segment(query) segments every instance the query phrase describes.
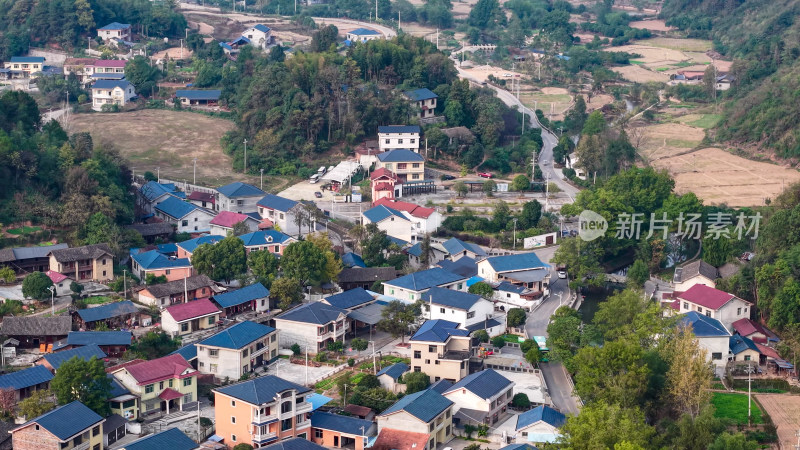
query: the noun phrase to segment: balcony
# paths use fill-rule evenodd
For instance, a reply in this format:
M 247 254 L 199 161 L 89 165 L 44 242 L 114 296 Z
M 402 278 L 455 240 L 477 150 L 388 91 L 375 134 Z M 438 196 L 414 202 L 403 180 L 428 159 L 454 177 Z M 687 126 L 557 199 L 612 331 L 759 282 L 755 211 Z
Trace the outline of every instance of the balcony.
M 265 433 L 263 434 L 257 434 L 253 435 L 253 441 L 256 443 L 260 444 L 264 444 L 272 440 L 278 439 L 277 438 L 277 433 Z
M 454 360 L 461 361 L 468 360 L 471 356 L 469 351 L 447 351 L 444 353 L 438 355 L 438 359 L 443 360 Z
M 295 409 L 295 413 L 298 414 L 306 412 L 311 412 L 312 408 L 312 404 L 311 403 L 306 401 L 298 405 L 296 403 Z
M 257 414 L 253 416 L 252 423 L 254 425 L 263 425 L 275 422 L 279 419 L 277 414 L 273 413 L 268 415 L 267 414 L 261 415 L 263 414 Z
M 78 445 L 73 447 L 72 450 L 85 450 L 89 449 L 90 445 L 90 440 L 87 440 Z
M 310 426 L 312 424 L 311 423 L 310 419 L 307 419 L 302 422 L 297 423 L 295 426 L 295 430 L 299 430 Z

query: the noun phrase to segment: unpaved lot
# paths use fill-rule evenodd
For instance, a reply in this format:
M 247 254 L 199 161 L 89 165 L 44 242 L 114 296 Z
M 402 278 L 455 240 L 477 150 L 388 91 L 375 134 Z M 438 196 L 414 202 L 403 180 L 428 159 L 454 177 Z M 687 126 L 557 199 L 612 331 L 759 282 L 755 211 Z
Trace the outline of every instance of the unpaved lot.
M 797 448 L 793 446 L 797 443 L 797 435 L 795 434 L 800 427 L 800 396 L 796 395 L 780 394 L 756 394 L 756 398 L 770 416 L 777 429 L 780 444 L 780 448 L 788 449 Z
M 699 128 L 679 123 L 662 123 L 664 124 L 649 125 L 642 128 L 643 137 L 638 145 L 639 152 L 647 161 L 652 162 L 662 158 L 674 156 L 679 153 L 687 151 L 698 146 L 704 137 L 704 131 Z
M 656 37 L 654 38 L 646 39 L 637 41 L 637 44 L 670 49 L 679 51 L 698 52 L 704 52 L 710 50 L 712 47 L 712 42 L 709 40 L 685 38 Z
M 650 45 L 640 44 L 632 44 L 616 47 L 611 47 L 609 51 L 624 52 L 641 55 L 632 59 L 638 61 L 647 66 L 660 66 L 678 63 L 690 59 L 682 51 Z
M 554 120 L 562 120 L 564 113 L 572 106 L 572 97 L 566 89 L 550 87 L 541 88 L 541 92 L 521 92 L 520 97 L 521 101 L 527 106 L 531 108 L 535 107 L 541 110 L 547 115 L 551 115 Z
M 173 47 L 153 54 L 151 57 L 152 60 L 163 60 L 168 57 L 173 60 L 182 59 L 191 59 L 192 55 L 192 51 L 189 48 Z
M 601 94 L 597 95 L 593 95 L 589 101 L 587 101 L 587 111 L 590 112 L 601 108 L 605 105 L 610 104 L 614 102 L 613 96 L 606 94 Z M 584 100 L 586 100 L 587 96 L 584 96 Z
M 662 31 L 660 32 L 676 30 L 674 27 L 666 26 L 666 25 L 664 20 L 644 20 L 640 21 L 633 21 L 629 23 L 629 26 L 633 28 L 643 29 L 647 29 L 653 31 Z
M 468 73 L 471 77 L 480 81 L 486 81 L 490 75 L 492 75 L 499 79 L 504 79 L 510 82 L 515 74 L 516 75 L 523 76 L 518 72 L 508 70 L 498 67 L 487 65 L 484 65 L 472 68 L 463 68 L 463 70 Z M 510 83 L 508 87 L 510 88 Z
M 633 82 L 641 83 L 654 82 L 663 82 L 665 83 L 669 81 L 669 77 L 667 74 L 658 72 L 651 71 L 638 65 L 630 65 L 628 66 L 616 67 L 612 68 L 613 71 L 620 74 L 624 79 Z

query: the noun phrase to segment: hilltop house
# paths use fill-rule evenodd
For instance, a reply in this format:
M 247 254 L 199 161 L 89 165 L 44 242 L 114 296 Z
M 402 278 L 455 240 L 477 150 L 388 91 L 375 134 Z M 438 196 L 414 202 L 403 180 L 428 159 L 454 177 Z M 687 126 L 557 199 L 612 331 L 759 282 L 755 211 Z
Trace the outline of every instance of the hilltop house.
M 137 97 L 133 84 L 125 80 L 109 80 L 98 80 L 93 83 L 91 87 L 92 97 L 92 109 L 96 111 L 102 111 L 104 105 L 115 105 L 122 107 L 134 100 Z
M 555 443 L 561 435 L 559 429 L 566 421 L 566 416 L 558 411 L 546 405 L 541 405 L 517 416 L 516 431 L 516 443 Z
M 352 43 L 358 42 L 363 43 L 372 40 L 381 38 L 382 34 L 377 31 L 371 29 L 363 28 L 357 28 L 357 29 L 350 31 L 346 33 L 346 40 Z
M 288 348 L 296 343 L 304 350 L 308 349 L 309 353 L 316 353 L 326 349 L 328 343 L 340 340 L 343 342 L 348 329 L 347 310 L 328 305 L 321 302 L 312 302 L 303 304 L 287 311 L 274 318 L 275 326 L 279 331 L 279 343 L 282 348 Z
M 387 409 L 377 416 L 379 435 L 387 429 L 410 433 L 418 433 L 427 435 L 427 448 L 432 450 L 437 448 L 437 445 L 447 443 L 453 436 L 452 417 L 453 402 L 432 389 L 427 389 L 403 397 Z
M 227 211 L 222 211 L 209 222 L 210 228 L 210 233 L 213 235 L 219 235 L 226 236 L 233 231 L 233 227 L 238 223 L 243 222 L 250 232 L 258 230 L 260 221 L 249 215 Z
M 395 175 L 399 181 L 404 183 L 408 181 L 420 181 L 424 179 L 424 172 L 425 164 L 424 159 L 420 154 L 408 149 L 394 149 L 377 155 L 378 160 L 376 169 L 386 169 Z
M 457 327 L 463 327 L 471 331 L 485 329 L 490 336 L 501 334 L 504 330 L 504 324 L 494 318 L 494 304 L 479 295 L 437 287 L 433 287 L 421 295 L 421 300 L 425 303 L 424 310 L 428 315 L 429 320 L 442 319 L 457 323 Z
M 508 407 L 512 400 L 514 383 L 492 369 L 488 369 L 468 375 L 454 384 L 441 395 L 454 402 L 454 415 L 460 425 L 469 424 L 480 424 L 493 425 L 503 418 Z
M 140 417 L 162 411 L 166 413 L 182 410 L 184 406 L 197 400 L 197 372 L 180 354 L 172 354 L 161 358 L 123 366 L 112 370 L 111 374 L 132 394 L 138 396 L 140 400 Z
M 261 230 L 239 236 L 244 243 L 247 253 L 254 251 L 260 251 L 264 250 L 269 251 L 276 255 L 282 255 L 286 247 L 290 244 L 298 240 L 284 233 L 274 230 Z
M 407 242 L 411 240 L 413 224 L 403 213 L 390 207 L 383 205 L 378 205 L 362 213 L 362 223 L 367 224 L 373 223 L 377 225 L 378 229 L 385 231 L 388 235 Z
M 411 103 L 412 106 L 418 110 L 417 115 L 420 119 L 427 119 L 435 116 L 435 110 L 437 106 L 437 102 L 438 96 L 427 88 L 422 88 L 404 92 L 404 94 Z
M 270 291 L 260 283 L 255 283 L 235 290 L 215 295 L 210 299 L 224 312 L 223 317 L 229 318 L 241 313 L 250 311 L 254 311 L 258 313 L 269 311 L 270 307 L 269 301 Z
M 0 266 L 11 267 L 17 276 L 23 276 L 36 271 L 43 272 L 50 270 L 50 264 L 49 253 L 55 250 L 66 249 L 69 245 L 64 243 L 47 246 L 41 246 L 10 248 L 0 249 Z
M 154 212 L 155 216 L 162 220 L 175 226 L 177 232 L 185 232 L 189 233 L 206 232 L 210 230 L 210 221 L 214 218 L 215 213 L 173 196 L 171 196 L 154 206 Z
M 138 293 L 138 298 L 139 302 L 147 305 L 155 305 L 162 309 L 168 306 L 204 298 L 209 298 L 217 292 L 216 284 L 209 278 L 205 275 L 197 275 L 165 283 L 147 286 Z
M 312 441 L 328 448 L 346 448 L 356 450 L 363 450 L 367 445 L 369 438 L 376 434 L 376 426 L 374 422 L 365 420 L 359 418 L 324 412 L 315 412 L 311 417 L 312 436 Z
M 277 230 L 289 235 L 295 236 L 301 232 L 296 220 L 297 208 L 301 207 L 299 202 L 275 195 L 271 194 L 267 194 L 257 200 L 258 213 L 263 219 L 268 220 L 274 224 Z
M 378 126 L 378 137 L 379 147 L 381 151 L 387 151 L 395 149 L 409 149 L 418 153 L 420 146 L 420 138 L 421 128 L 417 125 L 394 125 L 390 126 Z
M 278 355 L 277 331 L 273 328 L 265 325 L 249 321 L 243 321 L 223 330 L 195 344 L 197 349 L 198 369 L 204 373 L 209 373 L 220 379 L 238 379 L 243 375 L 253 372 L 256 368 L 274 361 Z
M 247 38 L 250 44 L 263 50 L 268 48 L 272 41 L 271 29 L 263 24 L 257 24 L 242 33 L 242 36 Z
M 147 276 L 151 274 L 156 277 L 165 276 L 168 281 L 174 281 L 186 278 L 193 275 L 193 266 L 188 258 L 174 258 L 165 256 L 156 250 L 152 250 L 147 252 L 137 254 L 132 256 L 132 273 L 137 276 L 140 280 L 145 281 Z
M 266 445 L 288 438 L 295 437 L 311 440 L 310 433 L 312 404 L 308 400 L 311 389 L 272 375 L 266 375 L 247 381 L 215 389 L 215 432 L 229 448 L 242 443 L 261 448 L 270 448 Z
M 262 190 L 250 184 L 239 182 L 234 182 L 216 189 L 218 194 L 215 205 L 216 211 L 228 211 L 240 213 L 257 212 L 257 203 L 265 194 Z
M 720 277 L 717 268 L 709 264 L 702 260 L 697 260 L 676 268 L 674 273 L 673 280 L 674 291 L 684 292 L 696 284 L 702 284 L 711 288 L 715 288 L 715 280 Z
M 440 287 L 457 291 L 466 291 L 466 284 L 467 278 L 444 270 L 440 268 L 432 268 L 400 277 L 390 281 L 384 282 L 384 293 L 387 295 L 408 303 L 414 303 L 422 297 L 422 294 L 432 287 Z
M 546 296 L 549 292 L 550 272 L 550 266 L 542 262 L 536 254 L 532 252 L 509 255 L 488 257 L 478 262 L 478 275 L 490 283 L 497 283 L 505 281 L 541 292 Z
M 179 102 L 183 106 L 213 106 L 218 104 L 221 94 L 221 90 L 207 89 L 194 89 L 190 90 L 176 90 L 174 102 Z
M 682 314 L 691 311 L 695 311 L 718 320 L 729 330 L 733 323 L 740 319 L 750 317 L 750 311 L 751 303 L 741 299 L 731 294 L 700 284 L 696 284 L 686 291 L 677 295 L 677 302 L 678 312 Z
M 5 316 L 0 326 L 0 333 L 19 342 L 17 347 L 25 349 L 35 348 L 39 348 L 41 353 L 48 351 L 48 347 L 52 347 L 56 342 L 67 337 L 72 328 L 72 319 L 68 316 L 43 317 L 41 316 Z
M 173 337 L 186 335 L 198 331 L 214 328 L 218 326 L 222 312 L 207 297 L 185 303 L 179 303 L 168 307 L 162 312 L 161 325 L 163 331 Z
M 127 41 L 131 40 L 131 24 L 124 24 L 116 22 L 113 22 L 105 26 L 97 29 L 97 35 L 106 42 L 113 39 L 119 39 Z
M 423 207 L 409 202 L 395 201 L 384 198 L 373 202 L 373 206 L 383 205 L 394 210 L 400 211 L 404 216 L 412 222 L 411 241 L 423 239 L 424 235 L 435 232 L 441 224 L 443 219 L 440 213 L 433 208 Z
M 100 450 L 103 445 L 103 427 L 104 419 L 79 401 L 74 401 L 65 405 L 58 407 L 15 428 L 10 431 L 12 438 L 12 447 L 16 450 L 80 450 L 85 449 Z
M 438 319 L 436 320 L 427 320 L 409 340 L 412 354 L 411 365 L 414 372 L 423 372 L 429 375 L 432 383 L 443 379 L 454 383 L 463 378 L 469 373 L 469 361 L 471 354 L 471 340 L 468 330 L 459 327 L 459 323 Z
M 9 70 L 12 74 L 17 73 L 23 77 L 27 78 L 34 74 L 42 72 L 44 66 L 45 58 L 32 56 L 25 57 L 19 56 L 12 56 L 9 61 L 4 63 L 4 68 Z
M 69 276 L 79 282 L 90 281 L 107 281 L 113 279 L 113 254 L 107 244 L 93 244 L 79 247 L 56 249 L 49 252 L 49 270 Z

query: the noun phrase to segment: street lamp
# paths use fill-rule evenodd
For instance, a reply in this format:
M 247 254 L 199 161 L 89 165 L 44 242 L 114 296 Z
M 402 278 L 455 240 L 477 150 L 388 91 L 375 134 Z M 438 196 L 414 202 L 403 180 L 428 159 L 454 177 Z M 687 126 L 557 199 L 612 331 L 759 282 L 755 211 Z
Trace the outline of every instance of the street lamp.
M 51 315 L 54 316 L 55 316 L 54 302 L 54 298 L 55 286 L 51 286 L 47 288 L 51 293 Z

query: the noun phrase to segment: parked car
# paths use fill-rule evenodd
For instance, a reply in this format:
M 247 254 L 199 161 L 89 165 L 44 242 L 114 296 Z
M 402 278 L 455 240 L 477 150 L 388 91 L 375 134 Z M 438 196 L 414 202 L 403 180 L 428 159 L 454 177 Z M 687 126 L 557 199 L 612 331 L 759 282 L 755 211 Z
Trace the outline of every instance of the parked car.
M 456 179 L 456 177 L 452 175 L 447 174 L 443 174 L 441 177 L 441 180 L 444 181 L 452 180 Z
M 478 172 L 478 176 L 484 178 L 489 178 L 489 179 L 493 178 L 493 174 L 489 172 Z
M 322 198 L 322 193 L 318 191 L 315 191 L 314 194 L 316 198 Z
M 558 273 L 558 278 L 562 279 L 566 279 L 567 278 L 567 274 L 566 270 L 559 270 Z

